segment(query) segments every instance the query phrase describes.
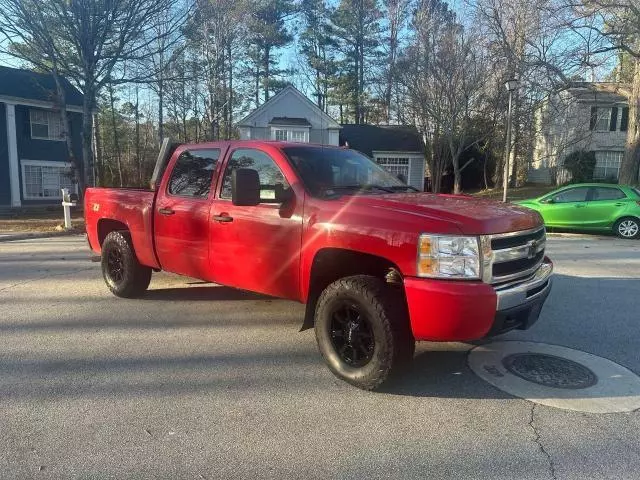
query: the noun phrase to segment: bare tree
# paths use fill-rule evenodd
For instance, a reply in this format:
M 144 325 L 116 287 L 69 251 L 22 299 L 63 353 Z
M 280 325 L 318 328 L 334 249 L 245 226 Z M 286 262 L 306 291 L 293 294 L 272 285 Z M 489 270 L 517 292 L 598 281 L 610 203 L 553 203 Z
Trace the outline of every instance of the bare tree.
M 443 144 L 448 150 L 444 156 L 451 162 L 454 174 L 454 193 L 461 193 L 461 173 L 470 163 L 460 164 L 460 156 L 466 149 L 482 140 L 487 135 L 473 130 L 472 117 L 481 104 L 484 78 L 483 61 L 474 47 L 476 40 L 467 34 L 446 4 L 430 0 L 426 0 L 418 4 L 412 23 L 415 31 L 401 65 L 402 78 L 407 90 L 407 106 L 413 113 L 415 125 L 426 138 L 431 138 L 432 152 L 430 167 L 434 191 L 438 190 L 443 159 L 436 157 Z
M 158 38 L 150 34 L 154 24 L 152 20 L 162 13 L 178 11 L 173 24 L 177 30 L 187 14 L 182 9 L 183 2 L 179 0 L 125 0 L 106 2 L 98 0 L 50 0 L 43 2 L 36 0 L 0 0 L 0 30 L 11 46 L 9 53 L 35 65 L 47 65 L 76 84 L 84 93 L 82 135 L 83 159 L 80 171 L 80 186 L 82 190 L 87 183 L 92 160 L 93 113 L 98 93 L 109 83 L 123 83 L 127 80 L 119 75 L 118 66 L 127 61 L 137 61 L 148 52 L 148 47 Z

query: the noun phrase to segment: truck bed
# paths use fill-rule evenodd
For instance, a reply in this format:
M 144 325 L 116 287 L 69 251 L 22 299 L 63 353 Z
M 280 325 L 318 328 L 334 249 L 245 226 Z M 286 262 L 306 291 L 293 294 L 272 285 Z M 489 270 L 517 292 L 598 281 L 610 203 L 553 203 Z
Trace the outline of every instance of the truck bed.
M 85 216 L 88 239 L 94 251 L 100 252 L 102 242 L 107 233 L 115 223 L 120 223 L 123 229 L 129 230 L 137 257 L 140 263 L 155 268 L 159 267 L 153 248 L 153 208 L 155 193 L 151 189 L 129 188 L 87 188 L 85 195 Z

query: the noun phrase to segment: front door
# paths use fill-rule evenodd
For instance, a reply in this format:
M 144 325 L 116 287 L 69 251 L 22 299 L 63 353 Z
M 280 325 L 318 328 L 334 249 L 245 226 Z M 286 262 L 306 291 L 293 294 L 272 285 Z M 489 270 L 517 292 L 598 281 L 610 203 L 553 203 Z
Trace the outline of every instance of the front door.
M 210 197 L 214 175 L 220 155 L 220 149 L 191 149 L 180 152 L 175 160 L 168 165 L 167 171 L 160 185 L 154 213 L 154 230 L 156 250 L 160 264 L 163 270 L 202 279 L 208 279 L 209 235 L 209 223 Z
M 576 227 L 583 223 L 588 217 L 588 205 L 586 201 L 589 187 L 575 187 L 566 189 L 557 194 L 552 197 L 550 205 L 543 210 L 543 217 L 546 225 L 550 226 L 565 227 Z
M 251 148 L 240 148 L 231 153 L 227 162 L 218 198 L 213 202 L 211 211 L 210 262 L 214 281 L 230 286 L 284 298 L 299 299 L 299 268 L 302 231 L 302 198 L 294 197 L 283 204 L 275 203 L 275 188 L 291 189 L 282 171 L 272 157 L 263 150 Z M 258 171 L 263 202 L 256 206 L 234 206 L 231 201 L 231 172 L 238 168 L 250 168 Z

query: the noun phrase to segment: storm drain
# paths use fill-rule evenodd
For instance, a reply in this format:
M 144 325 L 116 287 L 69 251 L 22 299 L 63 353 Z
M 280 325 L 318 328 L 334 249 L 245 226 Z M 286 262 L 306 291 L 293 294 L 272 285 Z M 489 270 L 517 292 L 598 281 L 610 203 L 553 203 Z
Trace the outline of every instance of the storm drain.
M 525 380 L 548 387 L 568 389 L 581 389 L 591 387 L 597 383 L 597 376 L 588 368 L 576 362 L 558 356 L 535 353 L 520 353 L 509 355 L 502 360 L 503 366 L 511 373 Z
M 640 378 L 628 369 L 610 360 L 584 352 L 560 346 L 540 343 L 513 341 L 502 341 L 476 347 L 470 351 L 468 359 L 470 368 L 481 378 L 506 393 L 537 403 L 558 408 L 595 413 L 629 412 L 640 408 Z

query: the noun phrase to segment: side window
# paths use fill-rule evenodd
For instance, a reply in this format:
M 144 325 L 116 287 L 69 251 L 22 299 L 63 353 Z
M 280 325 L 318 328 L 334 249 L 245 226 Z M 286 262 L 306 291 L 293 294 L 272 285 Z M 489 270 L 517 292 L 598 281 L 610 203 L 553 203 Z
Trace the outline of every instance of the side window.
M 256 170 L 259 176 L 261 187 L 261 199 L 266 200 L 275 199 L 275 192 L 278 185 L 283 189 L 290 188 L 284 176 L 272 158 L 265 153 L 257 150 L 249 149 L 239 149 L 234 151 L 227 165 L 224 175 L 222 188 L 220 197 L 224 199 L 231 199 L 231 177 L 233 170 L 240 168 L 248 168 Z
M 182 153 L 176 162 L 171 175 L 168 186 L 168 190 L 169 194 L 179 196 L 199 198 L 206 198 L 209 193 L 216 164 L 220 154 L 220 149 L 212 149 L 206 150 L 187 150 Z
M 593 196 L 592 200 L 595 201 L 614 200 L 626 198 L 626 195 L 622 191 L 617 188 L 607 187 L 597 187 L 593 189 Z
M 579 202 L 586 201 L 587 194 L 589 189 L 584 187 L 579 187 L 566 190 L 554 196 L 553 199 L 554 203 L 560 203 Z

